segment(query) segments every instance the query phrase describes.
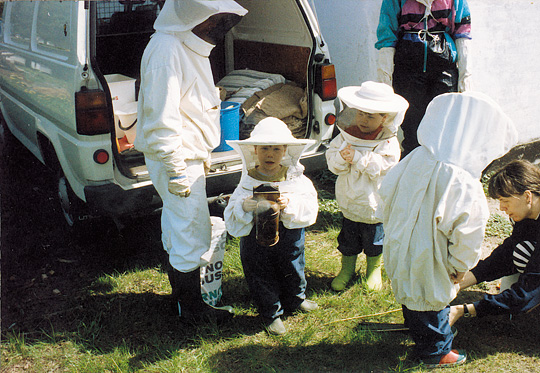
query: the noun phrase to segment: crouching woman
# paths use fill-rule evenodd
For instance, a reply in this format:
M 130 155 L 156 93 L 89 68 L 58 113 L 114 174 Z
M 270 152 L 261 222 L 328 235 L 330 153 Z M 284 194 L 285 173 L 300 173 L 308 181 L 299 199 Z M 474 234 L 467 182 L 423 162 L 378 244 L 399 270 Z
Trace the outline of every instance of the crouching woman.
M 495 295 L 487 294 L 479 301 L 469 304 L 452 306 L 450 313 L 450 324 L 454 324 L 461 316 L 516 315 L 529 312 L 540 304 L 540 251 L 538 247 L 540 243 L 540 169 L 528 161 L 518 160 L 508 164 L 490 179 L 488 191 L 490 197 L 499 200 L 501 210 L 505 212 L 515 224 L 511 235 L 485 259 L 481 261 L 470 271 L 466 273 L 463 279 L 459 284 L 461 289 L 486 281 L 491 281 L 508 275 L 519 274 L 518 280 L 510 288 Z

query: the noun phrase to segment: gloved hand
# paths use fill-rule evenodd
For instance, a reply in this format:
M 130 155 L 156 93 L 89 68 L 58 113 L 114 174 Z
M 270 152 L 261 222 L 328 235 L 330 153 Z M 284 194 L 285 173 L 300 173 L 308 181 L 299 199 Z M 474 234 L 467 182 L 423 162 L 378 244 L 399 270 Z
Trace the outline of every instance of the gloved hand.
M 392 79 L 394 68 L 394 63 L 395 47 L 382 47 L 378 52 L 378 66 L 377 73 L 379 82 L 392 86 Z
M 458 38 L 455 42 L 457 50 L 458 56 L 457 64 L 458 68 L 459 75 L 458 82 L 458 92 L 464 92 L 472 89 L 472 84 L 471 73 L 469 69 L 468 60 L 468 48 L 471 40 L 464 38 Z
M 203 163 L 205 176 L 206 174 L 207 176 L 210 171 L 212 163 L 211 158 L 209 156 Z
M 190 185 L 186 174 L 181 174 L 179 175 L 172 175 L 174 176 L 169 175 L 168 190 L 171 193 L 180 197 L 188 197 L 190 194 Z

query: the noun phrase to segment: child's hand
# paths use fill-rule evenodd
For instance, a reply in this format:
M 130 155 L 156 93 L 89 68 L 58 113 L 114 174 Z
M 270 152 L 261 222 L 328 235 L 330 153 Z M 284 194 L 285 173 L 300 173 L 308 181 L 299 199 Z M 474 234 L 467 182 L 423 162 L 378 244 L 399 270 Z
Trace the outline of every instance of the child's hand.
M 257 201 L 254 200 L 252 196 L 248 196 L 244 201 L 242 205 L 243 210 L 246 212 L 251 212 L 255 210 L 257 206 Z
M 289 200 L 287 197 L 281 196 L 277 199 L 276 203 L 277 202 L 280 208 L 280 210 L 282 210 L 286 208 L 288 204 Z
M 450 279 L 452 280 L 454 284 L 458 284 L 462 281 L 464 277 L 466 272 L 457 272 L 455 273 L 450 275 Z
M 352 163 L 354 158 L 355 152 L 356 151 L 352 148 L 351 144 L 348 144 L 344 149 L 340 151 L 340 154 L 345 161 L 349 163 Z

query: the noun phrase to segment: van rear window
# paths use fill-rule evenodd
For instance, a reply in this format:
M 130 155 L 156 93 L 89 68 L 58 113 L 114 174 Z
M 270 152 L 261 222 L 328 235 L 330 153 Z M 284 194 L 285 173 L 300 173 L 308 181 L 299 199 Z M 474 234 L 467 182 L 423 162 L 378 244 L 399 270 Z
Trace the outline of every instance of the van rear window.
M 96 1 L 97 13 L 98 30 L 97 32 L 98 36 L 133 33 L 153 32 L 153 24 L 163 5 L 164 1 L 160 0 L 149 0 L 121 1 Z

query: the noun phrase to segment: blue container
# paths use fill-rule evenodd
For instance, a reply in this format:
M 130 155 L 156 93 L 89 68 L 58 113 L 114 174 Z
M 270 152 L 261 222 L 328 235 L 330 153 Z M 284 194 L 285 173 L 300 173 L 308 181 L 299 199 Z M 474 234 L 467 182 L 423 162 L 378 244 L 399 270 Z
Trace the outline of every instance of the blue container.
M 240 104 L 236 102 L 225 101 L 221 103 L 220 119 L 221 133 L 220 145 L 214 149 L 214 152 L 219 152 L 231 150 L 233 148 L 226 144 L 226 140 L 239 140 L 239 123 L 240 117 L 239 112 L 240 108 Z

